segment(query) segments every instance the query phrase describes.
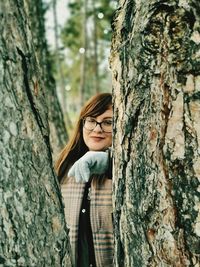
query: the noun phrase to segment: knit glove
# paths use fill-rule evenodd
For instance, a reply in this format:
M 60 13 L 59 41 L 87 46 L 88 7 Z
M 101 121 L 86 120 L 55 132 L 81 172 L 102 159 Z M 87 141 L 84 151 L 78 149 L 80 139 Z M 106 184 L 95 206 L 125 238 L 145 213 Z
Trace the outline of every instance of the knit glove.
M 96 174 L 104 174 L 106 171 L 108 167 L 109 161 L 109 156 L 108 152 L 97 151 L 88 151 L 88 152 L 73 164 L 68 173 L 68 176 L 74 176 L 77 183 L 84 182 L 88 182 L 91 175 Z

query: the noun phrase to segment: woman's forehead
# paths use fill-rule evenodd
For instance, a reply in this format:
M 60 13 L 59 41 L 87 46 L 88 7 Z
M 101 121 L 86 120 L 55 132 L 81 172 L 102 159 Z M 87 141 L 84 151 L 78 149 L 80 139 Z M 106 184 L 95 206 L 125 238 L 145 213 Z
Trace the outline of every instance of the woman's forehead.
M 93 116 L 91 117 L 100 118 L 112 118 L 113 114 L 112 108 L 110 109 L 108 109 L 104 112 L 99 115 Z

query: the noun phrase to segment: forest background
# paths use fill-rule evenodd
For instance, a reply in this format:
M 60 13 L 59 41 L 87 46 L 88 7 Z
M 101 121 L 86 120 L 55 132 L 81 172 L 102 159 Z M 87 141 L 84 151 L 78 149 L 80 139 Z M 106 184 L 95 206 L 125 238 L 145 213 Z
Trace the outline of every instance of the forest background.
M 56 88 L 58 97 L 64 116 L 65 125 L 68 132 L 70 132 L 82 105 L 89 97 L 99 92 L 111 92 L 111 72 L 109 66 L 109 57 L 111 41 L 111 26 L 114 10 L 116 10 L 117 0 L 108 1 L 104 0 L 88 0 L 84 1 L 68 0 L 43 0 L 45 14 L 46 36 L 52 64 L 53 75 L 56 81 Z

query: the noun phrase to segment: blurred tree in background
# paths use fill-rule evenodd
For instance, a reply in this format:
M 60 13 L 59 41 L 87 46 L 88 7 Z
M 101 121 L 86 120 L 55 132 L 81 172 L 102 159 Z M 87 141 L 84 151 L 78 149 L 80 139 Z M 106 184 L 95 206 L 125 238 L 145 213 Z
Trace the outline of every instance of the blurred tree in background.
M 41 66 L 40 70 L 42 77 L 46 90 L 47 101 L 48 105 L 48 121 L 50 129 L 50 144 L 51 142 L 53 160 L 55 160 L 58 154 L 65 144 L 67 140 L 68 136 L 65 127 L 64 123 L 63 116 L 59 102 L 57 98 L 56 89 L 56 84 L 55 80 L 53 76 L 53 70 L 52 70 L 54 63 L 50 56 L 47 44 L 45 33 L 46 33 L 44 19 L 45 9 L 43 5 L 43 1 L 37 1 L 37 5 L 29 5 L 30 8 L 31 26 L 33 38 L 32 39 L 35 46 L 35 50 Z
M 57 83 L 57 89 L 64 115 L 67 128 L 69 129 L 71 125 L 70 121 L 75 119 L 73 119 L 86 99 L 98 92 L 107 91 L 111 91 L 111 75 L 108 64 L 108 58 L 110 50 L 111 36 L 111 23 L 114 10 L 115 10 L 117 1 L 97 0 L 65 0 L 66 14 L 66 22 L 61 26 L 58 21 L 61 14 L 61 10 L 55 7 L 60 3 L 60 0 L 45 0 L 45 3 L 50 7 L 53 14 L 54 22 L 53 26 L 54 36 L 54 47 L 50 50 L 55 63 L 54 68 L 54 73 Z

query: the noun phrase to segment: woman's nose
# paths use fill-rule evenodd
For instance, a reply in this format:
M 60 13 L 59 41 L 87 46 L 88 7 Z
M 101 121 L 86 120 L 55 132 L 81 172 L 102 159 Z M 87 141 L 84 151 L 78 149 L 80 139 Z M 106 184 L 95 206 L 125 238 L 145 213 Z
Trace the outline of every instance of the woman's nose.
M 97 124 L 95 128 L 94 127 L 93 131 L 98 132 L 103 132 L 102 128 L 101 128 L 100 124 Z

